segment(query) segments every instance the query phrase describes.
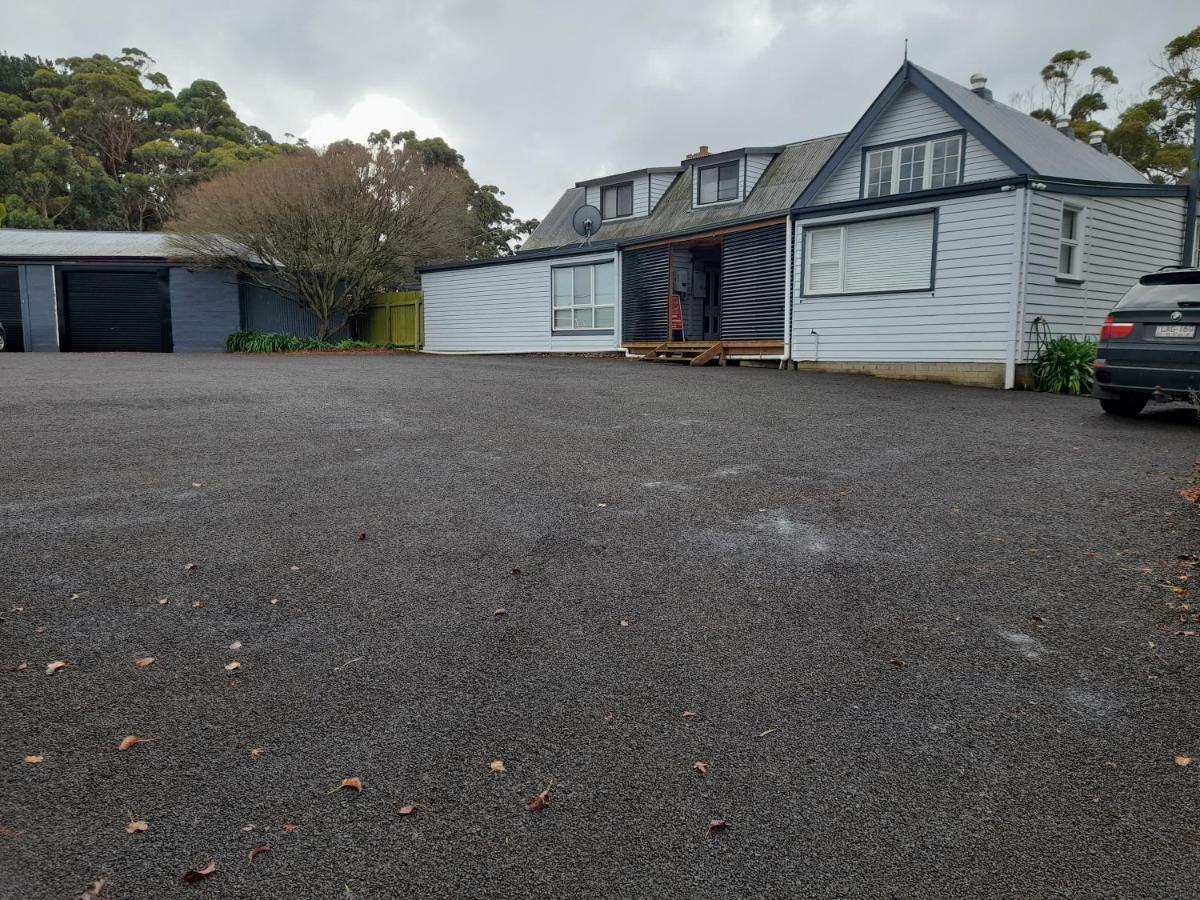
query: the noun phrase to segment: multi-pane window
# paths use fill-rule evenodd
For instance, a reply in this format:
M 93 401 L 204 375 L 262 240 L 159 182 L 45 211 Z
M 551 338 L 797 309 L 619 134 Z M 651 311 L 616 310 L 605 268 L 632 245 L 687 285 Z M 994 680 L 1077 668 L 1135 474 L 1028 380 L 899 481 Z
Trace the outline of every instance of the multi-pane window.
M 734 200 L 738 197 L 739 161 L 732 162 L 699 169 L 698 204 L 703 204 Z
M 960 134 L 922 142 L 872 150 L 867 152 L 864 190 L 867 197 L 876 197 L 958 185 L 962 152 L 962 139 Z
M 633 182 L 627 182 L 619 184 L 601 187 L 601 211 L 602 219 L 608 219 L 631 216 L 633 209 Z
M 934 216 L 930 213 L 804 229 L 804 293 L 810 296 L 837 294 L 881 293 L 932 289 L 932 270 L 934 235 Z
M 614 328 L 615 312 L 615 267 L 613 263 L 557 267 L 552 270 L 552 329 L 554 333 L 577 331 L 604 330 L 610 331 Z
M 1058 270 L 1058 275 L 1067 278 L 1081 278 L 1081 264 L 1083 225 L 1083 209 L 1063 204 L 1060 226 Z

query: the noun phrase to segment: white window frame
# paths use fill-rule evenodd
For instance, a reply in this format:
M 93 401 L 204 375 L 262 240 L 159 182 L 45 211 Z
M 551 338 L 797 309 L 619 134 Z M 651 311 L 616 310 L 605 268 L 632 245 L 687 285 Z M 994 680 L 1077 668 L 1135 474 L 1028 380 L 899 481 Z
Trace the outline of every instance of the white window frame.
M 928 281 L 925 286 L 875 289 L 864 291 L 849 291 L 845 290 L 846 262 L 846 241 L 847 229 L 855 225 L 882 221 L 889 218 L 909 218 L 911 215 L 855 219 L 839 223 L 819 224 L 804 227 L 803 266 L 804 274 L 802 288 L 804 297 L 860 296 L 903 293 L 932 293 L 935 286 L 935 276 L 933 268 L 935 263 L 938 237 L 938 222 L 936 213 L 924 211 L 911 214 L 912 218 L 927 217 L 931 219 L 932 234 L 931 261 Z M 812 240 L 814 232 L 833 230 L 839 230 L 838 253 L 837 257 L 839 286 L 836 290 L 824 289 L 814 292 L 811 283 L 814 262 L 832 262 L 835 258 L 831 256 L 812 258 Z
M 963 168 L 965 149 L 965 133 L 956 133 L 937 136 L 924 140 L 867 149 L 863 154 L 861 196 L 867 198 L 902 195 L 912 193 L 918 190 L 956 186 L 963 183 Z M 933 185 L 932 165 L 935 145 L 950 140 L 958 141 L 958 149 L 953 170 L 955 180 L 953 185 Z M 900 192 L 901 170 L 900 155 L 906 149 L 923 148 L 923 169 L 920 187 Z M 891 170 L 887 193 L 870 194 L 872 160 L 879 157 L 881 164 L 885 153 Z M 942 178 L 949 173 L 941 173 Z
M 551 335 L 590 334 L 615 334 L 616 314 L 616 267 L 614 261 L 597 261 L 599 262 L 572 264 L 551 267 Z M 612 266 L 613 280 L 613 289 L 612 302 L 596 304 L 597 268 L 605 265 Z M 556 304 L 555 284 L 557 273 L 564 270 L 571 272 L 572 290 L 567 304 Z M 575 272 L 580 269 L 589 269 L 589 303 L 575 303 L 574 284 Z M 592 326 L 575 326 L 575 310 L 591 310 L 593 319 Z M 595 312 L 599 309 L 612 309 L 612 325 L 595 326 Z M 561 327 L 555 324 L 555 312 L 571 310 L 571 326 Z
M 1056 261 L 1056 277 L 1061 280 L 1083 282 L 1083 260 L 1085 244 L 1086 207 L 1081 204 L 1063 201 L 1059 219 Z M 1073 236 L 1069 238 L 1062 236 L 1063 222 L 1068 211 L 1075 214 L 1075 226 Z M 1061 267 L 1062 249 L 1065 245 L 1074 249 L 1071 255 L 1073 264 L 1070 271 L 1064 271 Z

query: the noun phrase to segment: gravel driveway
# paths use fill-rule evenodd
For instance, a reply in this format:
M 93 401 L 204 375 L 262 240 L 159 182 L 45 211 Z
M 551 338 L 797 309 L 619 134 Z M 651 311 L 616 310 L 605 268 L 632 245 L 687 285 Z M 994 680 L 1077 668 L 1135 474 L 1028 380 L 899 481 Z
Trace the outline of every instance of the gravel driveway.
M 1200 514 L 1178 497 L 1197 458 L 1200 428 L 1182 411 L 1115 421 L 1089 400 L 758 369 L 685 369 L 628 361 L 394 356 L 2 355 L 0 360 L 0 897 L 72 898 L 103 877 L 103 898 L 679 897 L 1016 898 L 1196 898 L 1200 764 L 1178 765 L 1174 757 L 1200 757 L 1199 640 L 1181 603 L 1200 611 L 1200 571 L 1179 557 L 1200 551 Z M 180 876 L 213 860 L 216 874 L 189 884 Z M 549 787 L 549 806 L 530 812 L 525 804 Z M 154 739 L 119 751 L 126 735 Z

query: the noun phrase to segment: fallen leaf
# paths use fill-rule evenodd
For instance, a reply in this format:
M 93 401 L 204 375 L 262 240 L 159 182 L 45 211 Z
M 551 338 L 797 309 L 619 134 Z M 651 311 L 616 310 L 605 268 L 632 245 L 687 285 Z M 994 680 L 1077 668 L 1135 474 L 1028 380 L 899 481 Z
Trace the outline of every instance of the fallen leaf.
M 99 900 L 107 882 L 103 879 L 97 879 L 92 885 L 81 894 L 79 900 Z
M 296 565 L 292 565 L 291 567 L 290 565 L 290 571 L 294 572 L 298 572 L 301 571 L 301 567 Z
M 489 763 L 489 770 L 496 773 L 502 773 L 507 771 L 504 762 L 498 758 Z
M 519 567 L 513 567 L 511 571 L 513 576 L 519 576 L 523 573 Z
M 619 624 L 623 627 L 628 627 L 629 625 L 629 621 L 627 620 L 622 619 Z
M 136 833 L 142 833 L 147 831 L 149 827 L 147 822 L 143 820 L 131 821 L 125 828 L 126 832 L 131 834 Z
M 270 848 L 264 845 L 257 845 L 248 852 L 248 861 L 253 861 L 256 856 L 262 853 L 269 852 Z
M 527 811 L 539 811 L 545 808 L 550 804 L 553 781 L 543 791 L 526 803 L 525 807 Z
M 709 821 L 708 826 L 709 833 L 719 830 L 727 828 L 729 825 L 728 821 L 720 818 L 714 818 Z
M 235 679 L 229 679 L 227 682 L 227 687 L 232 689 L 237 687 L 237 683 Z
M 1183 755 L 1176 755 L 1174 759 L 1175 764 L 1182 767 L 1190 766 L 1195 761 L 1194 757 Z
M 1181 595 L 1187 592 L 1184 587 L 1173 585 L 1165 585 L 1166 589 L 1171 593 L 1177 595 Z
M 192 489 L 199 489 L 204 487 L 204 483 L 195 481 L 191 483 Z
M 249 750 L 250 755 L 254 758 L 258 758 L 265 754 L 265 748 L 260 747 L 256 747 Z
M 1194 486 L 1180 490 L 1180 496 L 1189 502 L 1195 504 L 1200 504 L 1200 486 Z
M 1184 630 L 1176 632 L 1176 636 L 1181 636 L 1192 637 L 1197 636 L 1198 632 L 1194 630 Z
M 17 665 L 12 671 L 25 671 L 28 667 L 28 662 L 23 661 Z
M 29 755 L 24 757 L 24 763 L 33 765 L 42 764 L 45 760 L 44 756 L 39 754 Z
M 495 608 L 494 615 L 497 616 L 503 616 L 507 615 L 507 609 L 503 607 Z
M 166 605 L 169 601 L 169 597 L 163 597 L 158 600 L 158 605 Z
M 1087 557 L 1091 559 L 1098 558 L 1102 555 L 1096 551 L 1087 551 Z
M 269 601 L 271 605 L 277 605 L 281 602 L 279 598 L 273 598 Z
M 235 660 L 225 664 L 224 669 L 227 671 L 233 671 L 241 668 L 241 663 Z
M 407 816 L 413 814 L 417 808 L 417 804 L 413 803 L 409 803 L 399 808 L 398 813 L 402 816 Z
M 186 571 L 190 571 L 194 570 L 198 568 L 197 564 L 191 562 L 185 563 L 184 570 Z
M 203 607 L 203 602 L 198 600 L 192 602 L 191 606 L 198 609 Z
M 339 790 L 346 789 L 351 789 L 360 793 L 363 789 L 363 783 L 361 779 L 357 777 L 349 777 L 342 780 L 336 788 L 328 793 L 333 793 Z
M 68 664 L 64 661 L 59 660 L 57 661 L 53 661 L 48 663 L 45 670 L 47 675 L 52 675 L 67 667 Z
M 698 760 L 693 763 L 691 768 L 703 777 L 707 777 L 709 770 L 709 765 L 707 762 Z
M 758 737 L 761 738 L 765 737 L 777 731 L 778 729 L 774 727 L 771 727 L 759 733 Z
M 229 650 L 239 650 L 242 646 L 242 642 L 239 640 L 234 640 L 229 646 Z
M 367 540 L 367 534 L 364 530 L 364 532 L 359 532 L 357 536 L 357 540 L 361 542 Z
M 75 600 L 80 599 L 81 595 L 80 593 L 71 593 L 68 598 L 70 600 Z
M 297 829 L 299 827 L 291 823 L 286 823 L 281 827 L 285 833 L 294 833 Z
M 151 657 L 143 657 L 134 661 L 134 665 L 139 669 L 143 669 L 155 663 L 157 658 Z
M 682 717 L 687 718 L 694 717 L 698 714 L 695 710 L 686 709 L 681 712 Z
M 907 661 L 902 658 L 894 658 L 889 661 L 891 665 L 898 667 L 902 667 L 907 665 Z
M 46 630 L 46 626 L 41 625 L 36 627 L 35 628 L 35 633 L 39 634 L 43 634 Z
M 597 503 L 597 507 L 599 508 L 603 508 L 607 507 L 607 503 Z
M 148 738 L 132 735 L 128 735 L 118 744 L 118 750 L 123 751 L 127 751 L 136 746 L 142 743 L 155 741 L 155 738 Z
M 184 873 L 182 877 L 185 882 L 196 882 L 207 878 L 215 873 L 217 866 L 215 861 L 212 861 L 202 868 L 189 870 Z

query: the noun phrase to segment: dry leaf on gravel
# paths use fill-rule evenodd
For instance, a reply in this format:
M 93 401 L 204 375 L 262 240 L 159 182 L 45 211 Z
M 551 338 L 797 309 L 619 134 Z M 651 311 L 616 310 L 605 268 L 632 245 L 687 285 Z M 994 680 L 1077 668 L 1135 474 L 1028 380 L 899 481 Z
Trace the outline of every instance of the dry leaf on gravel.
M 1187 590 L 1183 587 L 1174 585 L 1165 585 L 1166 589 L 1173 594 L 1180 595 L 1184 594 Z
M 522 570 L 518 567 L 513 567 L 511 570 L 511 574 L 514 576 L 519 576 L 522 574 Z
M 227 671 L 234 671 L 240 669 L 241 665 L 239 661 L 234 660 L 224 665 L 224 669 Z
M 192 571 L 198 568 L 198 565 L 193 562 L 189 562 L 184 565 L 184 571 Z
M 242 642 L 239 640 L 234 640 L 229 646 L 229 650 L 239 650 L 242 646 Z
M 271 605 L 277 605 L 281 602 L 279 598 L 273 598 L 269 601 Z
M 163 597 L 158 600 L 158 605 L 167 605 L 169 602 L 169 597 Z
M 494 609 L 494 615 L 500 617 L 498 616 L 503 616 L 507 615 L 507 609 L 503 607 Z
M 203 602 L 198 600 L 191 604 L 192 608 L 203 608 Z
M 896 667 L 902 667 L 907 665 L 907 661 L 902 658 L 894 658 L 889 660 L 890 664 Z
M 264 845 L 257 845 L 248 852 L 248 861 L 253 861 L 256 856 L 262 853 L 269 852 L 270 848 Z
M 68 599 L 73 601 L 74 600 L 80 599 L 81 595 L 80 593 L 74 592 L 69 595 Z
M 141 657 L 143 658 L 136 659 L 133 664 L 139 669 L 143 669 L 155 663 L 157 658 L 151 657 Z
M 208 864 L 201 868 L 189 870 L 184 873 L 182 877 L 185 882 L 194 882 L 206 879 L 216 872 L 217 866 L 215 861 L 208 862 Z
M 1183 489 L 1179 492 L 1181 497 L 1193 504 L 1200 504 L 1200 485 Z
M 23 661 L 10 670 L 16 672 L 25 671 L 28 667 L 28 662 Z
M 691 768 L 703 777 L 707 777 L 709 770 L 709 764 L 701 759 L 693 763 Z
M 199 489 L 204 487 L 204 483 L 195 481 L 191 483 L 192 489 Z
M 774 727 L 771 727 L 759 733 L 758 737 L 763 738 L 777 731 L 778 729 Z
M 298 572 L 301 571 L 301 567 L 296 565 L 292 565 L 291 567 L 290 565 L 290 571 L 294 572 Z
M 35 628 L 35 633 L 39 634 L 43 634 L 46 630 L 46 626 L 41 625 L 36 627 Z
M 336 788 L 328 793 L 334 793 L 343 789 L 351 789 L 360 793 L 363 789 L 363 783 L 361 779 L 357 777 L 349 777 L 343 779 Z
M 414 803 L 409 803 L 399 808 L 398 811 L 399 815 L 404 816 L 412 815 L 418 809 L 418 804 Z
M 504 762 L 499 759 L 495 759 L 489 763 L 489 768 L 491 772 L 502 773 L 507 771 Z
M 106 885 L 105 879 L 96 879 L 92 885 L 81 894 L 79 900 L 100 900 L 101 895 Z
M 47 664 L 45 671 L 47 675 L 52 675 L 67 667 L 67 662 L 60 660 L 52 661 Z
M 249 752 L 252 757 L 257 758 L 265 754 L 265 749 L 261 747 L 250 748 Z
M 362 542 L 367 540 L 367 534 L 364 530 L 364 532 L 359 532 L 357 536 L 358 541 Z
M 1182 767 L 1186 767 L 1191 765 L 1196 761 L 1194 757 L 1183 755 L 1176 755 L 1174 759 L 1175 764 Z
M 709 833 L 719 830 L 727 828 L 729 825 L 728 821 L 720 818 L 714 818 L 709 821 L 708 826 Z
M 24 757 L 24 763 L 33 765 L 42 764 L 45 760 L 45 756 L 38 754 L 28 755 Z
M 294 833 L 297 829 L 299 827 L 291 823 L 286 823 L 281 827 L 285 833 Z
M 545 809 L 551 803 L 551 793 L 553 786 L 553 781 L 545 789 L 525 804 L 526 810 L 531 812 Z
M 155 738 L 149 738 L 132 735 L 128 735 L 118 744 L 118 750 L 123 751 L 127 751 L 141 743 L 152 742 L 156 740 Z
M 619 624 L 623 627 L 628 627 L 630 623 L 629 622 L 628 620 L 622 619 Z
M 139 820 L 137 821 L 131 821 L 125 828 L 126 832 L 131 834 L 136 833 L 142 833 L 147 831 L 149 827 L 147 822 L 143 820 Z
M 687 718 L 695 717 L 698 713 L 694 710 L 686 709 L 681 712 L 682 717 Z

